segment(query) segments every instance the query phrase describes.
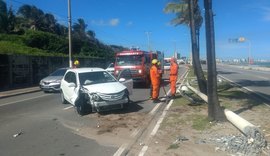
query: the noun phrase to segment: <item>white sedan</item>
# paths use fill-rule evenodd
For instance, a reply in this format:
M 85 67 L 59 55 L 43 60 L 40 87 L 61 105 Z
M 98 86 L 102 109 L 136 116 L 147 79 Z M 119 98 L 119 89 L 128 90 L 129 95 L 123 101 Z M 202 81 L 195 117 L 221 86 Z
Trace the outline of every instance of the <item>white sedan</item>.
M 130 101 L 129 97 L 132 93 L 133 86 L 133 82 L 130 71 L 129 69 L 125 70 L 119 75 L 118 79 L 115 78 L 105 70 L 101 68 L 76 68 L 72 69 L 68 69 L 61 82 L 61 87 L 60 85 L 61 93 L 61 99 L 62 103 L 70 103 L 74 105 L 80 115 L 83 115 L 89 112 L 98 112 L 116 109 L 121 109 L 128 105 Z

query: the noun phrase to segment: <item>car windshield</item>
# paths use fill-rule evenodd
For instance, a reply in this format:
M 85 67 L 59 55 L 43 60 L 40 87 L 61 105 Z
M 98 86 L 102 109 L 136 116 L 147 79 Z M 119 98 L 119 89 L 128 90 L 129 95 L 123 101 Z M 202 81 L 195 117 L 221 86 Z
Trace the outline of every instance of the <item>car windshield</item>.
M 104 83 L 112 82 L 116 82 L 116 79 L 113 77 L 108 73 L 104 71 L 96 71 L 98 72 L 93 72 L 79 73 L 79 78 L 80 84 L 84 85 L 88 85 Z
M 140 65 L 142 62 L 142 60 L 143 56 L 141 55 L 128 55 L 126 56 L 117 56 L 116 59 L 116 64 L 119 66 L 136 65 Z
M 50 74 L 50 76 L 64 76 L 65 72 L 66 74 L 67 69 L 59 69 Z

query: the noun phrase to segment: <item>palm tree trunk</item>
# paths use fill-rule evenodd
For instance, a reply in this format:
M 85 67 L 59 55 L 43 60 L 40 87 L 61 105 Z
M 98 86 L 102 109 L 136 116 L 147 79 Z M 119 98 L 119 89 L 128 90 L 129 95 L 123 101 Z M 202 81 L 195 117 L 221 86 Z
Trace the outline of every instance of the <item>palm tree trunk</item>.
M 194 0 L 190 0 L 189 2 L 189 6 L 190 22 L 191 39 L 192 45 L 192 49 L 193 65 L 195 74 L 197 77 L 199 89 L 202 93 L 206 94 L 207 92 L 207 88 L 206 79 L 205 79 L 203 71 L 201 66 L 199 53 L 198 48 L 198 44 L 196 34 L 195 24 L 194 17 Z
M 204 0 L 205 14 L 205 20 L 206 36 L 207 56 L 207 66 L 208 70 L 207 74 L 208 78 L 207 86 L 208 104 L 208 118 L 211 120 L 215 120 L 222 121 L 226 118 L 225 117 L 224 113 L 220 106 L 217 93 L 217 74 L 216 69 L 215 48 L 214 27 L 213 15 L 212 8 L 212 0 Z

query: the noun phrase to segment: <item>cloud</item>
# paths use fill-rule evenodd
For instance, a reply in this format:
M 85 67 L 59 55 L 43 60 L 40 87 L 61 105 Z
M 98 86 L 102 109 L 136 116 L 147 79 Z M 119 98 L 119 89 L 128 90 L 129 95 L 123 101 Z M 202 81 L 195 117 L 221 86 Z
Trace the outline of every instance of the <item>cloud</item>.
M 110 25 L 113 26 L 117 26 L 120 22 L 121 21 L 117 18 L 113 18 L 115 19 L 111 19 L 109 22 Z
M 133 23 L 134 22 L 130 21 L 125 25 L 130 26 L 134 25 L 133 24 Z
M 262 7 L 263 13 L 263 20 L 268 21 L 270 21 L 270 7 Z
M 97 20 L 91 20 L 91 25 L 102 26 L 115 26 L 119 25 L 120 21 L 118 18 L 111 18 L 113 19 L 105 20 L 101 19 Z

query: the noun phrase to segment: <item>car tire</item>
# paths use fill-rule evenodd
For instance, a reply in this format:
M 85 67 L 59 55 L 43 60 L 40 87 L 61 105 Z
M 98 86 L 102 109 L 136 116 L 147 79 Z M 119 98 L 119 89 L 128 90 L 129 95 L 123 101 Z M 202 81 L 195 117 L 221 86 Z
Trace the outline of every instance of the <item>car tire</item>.
M 64 96 L 63 92 L 61 90 L 60 92 L 61 100 L 62 104 L 67 104 L 68 103 Z
M 127 96 L 128 100 L 128 102 L 123 105 L 123 109 L 127 109 L 130 105 L 130 100 L 129 96 Z

